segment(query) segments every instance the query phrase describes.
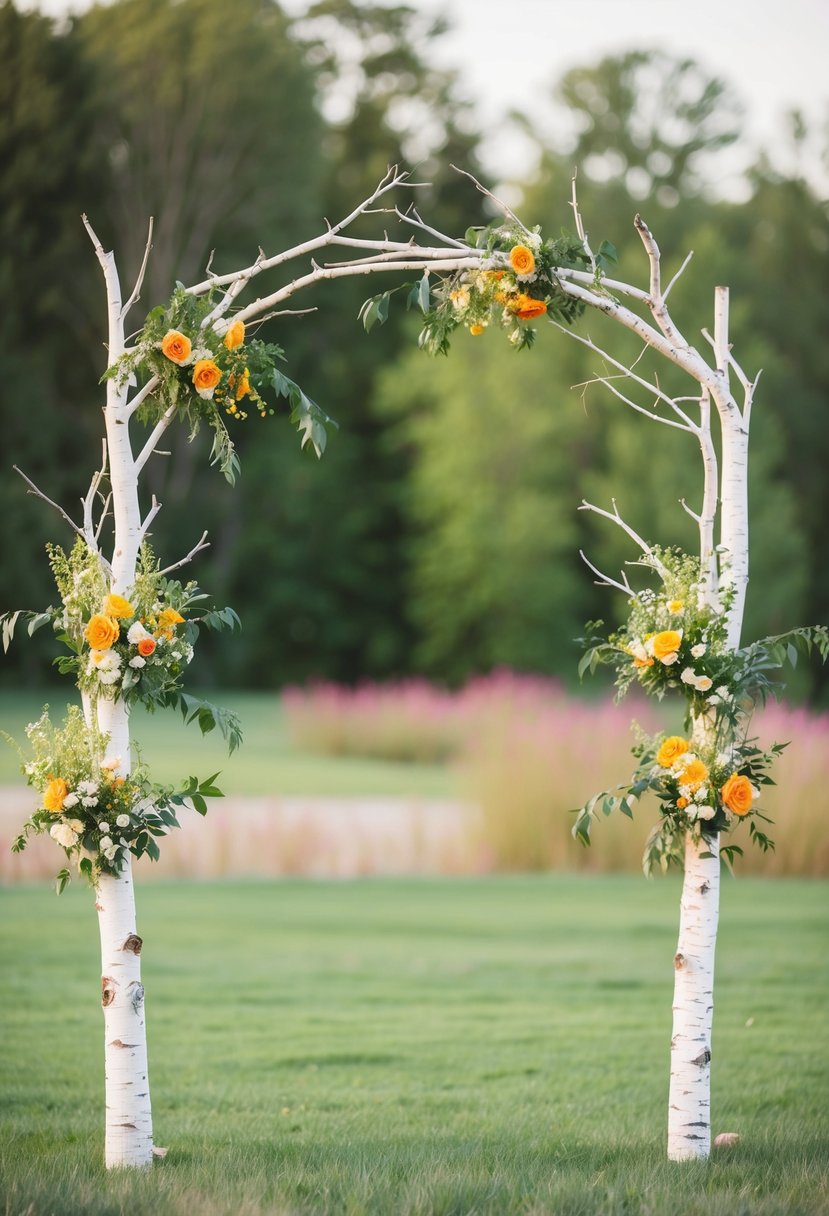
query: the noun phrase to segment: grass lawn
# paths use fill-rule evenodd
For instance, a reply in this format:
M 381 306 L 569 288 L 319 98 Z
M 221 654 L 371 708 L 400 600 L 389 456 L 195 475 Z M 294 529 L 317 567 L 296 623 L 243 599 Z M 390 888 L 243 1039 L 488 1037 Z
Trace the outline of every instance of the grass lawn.
M 438 764 L 411 764 L 347 757 L 326 757 L 295 749 L 290 742 L 277 694 L 229 693 L 205 694 L 238 713 L 243 723 L 244 744 L 232 757 L 217 731 L 203 737 L 196 724 L 185 726 L 180 716 L 169 711 L 150 715 L 140 706 L 133 713 L 133 734 L 156 782 L 178 782 L 192 774 L 204 777 L 221 770 L 220 787 L 227 795 L 404 796 L 431 798 L 451 797 L 455 794 L 451 770 Z M 64 695 L 13 693 L 0 691 L 0 728 L 26 748 L 25 726 L 49 703 L 56 719 L 65 702 Z M 0 785 L 23 782 L 16 752 L 0 740 Z
M 138 1216 L 254 1216 L 300 1214 L 459 1216 L 788 1216 L 829 1212 L 829 1067 L 827 1041 L 829 911 L 825 885 L 806 881 L 726 880 L 723 892 L 714 1043 L 714 1131 L 739 1131 L 742 1142 L 705 1163 L 668 1164 L 664 1159 L 670 1012 L 678 898 L 678 881 L 548 876 L 475 880 L 158 884 L 140 890 L 156 1140 L 171 1152 L 147 1174 L 106 1174 L 102 1167 L 102 1063 L 96 930 L 90 893 L 76 884 L 59 900 L 45 887 L 0 890 L 3 1189 L 4 1216 L 86 1213 Z

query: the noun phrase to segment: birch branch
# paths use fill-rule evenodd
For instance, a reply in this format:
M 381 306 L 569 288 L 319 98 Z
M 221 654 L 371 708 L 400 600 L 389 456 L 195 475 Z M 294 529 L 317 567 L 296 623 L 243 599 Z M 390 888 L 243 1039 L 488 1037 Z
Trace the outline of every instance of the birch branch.
M 661 287 L 661 254 L 657 243 L 644 220 L 637 214 L 634 219 L 634 226 L 639 234 L 648 257 L 650 270 L 649 306 L 656 322 L 662 332 L 671 342 L 688 347 L 687 342 L 673 321 L 667 308 Z
M 583 500 L 578 509 L 593 512 L 609 520 L 618 526 L 633 540 L 648 559 L 648 561 L 659 574 L 664 577 L 667 572 L 664 565 L 647 543 L 621 516 L 618 510 L 616 499 L 611 499 L 614 511 L 610 512 L 584 500 Z
M 199 541 L 189 553 L 183 558 L 177 562 L 158 571 L 158 575 L 164 575 L 176 570 L 188 563 L 200 552 L 211 546 L 207 539 L 208 533 L 205 529 Z
M 491 192 L 472 174 L 454 165 L 449 166 L 456 172 L 472 181 L 478 191 L 490 199 L 504 216 L 516 224 L 518 228 L 528 236 L 533 235 L 530 231 L 506 203 Z
M 592 563 L 586 556 L 583 550 L 579 549 L 579 554 L 582 560 L 597 577 L 595 581 L 595 585 L 616 588 L 628 596 L 637 598 L 636 593 L 631 586 L 624 571 L 620 572 L 623 580 L 621 583 L 607 575 Z
M 153 494 L 150 509 L 140 526 L 138 534 L 139 540 L 139 544 L 143 542 L 148 533 L 150 525 L 161 509 L 162 504 L 158 502 L 155 495 Z
M 146 398 L 150 396 L 160 382 L 160 378 L 157 374 L 152 376 L 148 382 L 127 402 L 127 416 L 130 417 L 134 414 Z
M 140 299 L 140 292 L 146 272 L 149 257 L 152 247 L 153 225 L 154 224 L 153 217 L 150 217 L 148 228 L 148 234 L 143 257 L 134 288 L 126 303 L 122 307 L 120 315 L 122 320 L 127 315 L 131 308 Z
M 83 528 L 79 526 L 75 522 L 61 506 L 52 500 L 36 486 L 34 482 L 17 466 L 13 465 L 13 470 L 18 473 L 30 488 L 27 492 L 39 498 L 53 508 L 82 540 L 87 541 Z M 111 574 L 111 566 L 95 548 L 95 550 L 102 567 L 107 574 Z
M 574 170 L 571 180 L 571 196 L 570 205 L 573 211 L 576 230 L 590 262 L 593 281 L 597 275 L 597 266 L 595 256 L 589 243 L 582 216 L 578 205 L 577 194 L 577 175 Z
M 175 414 L 175 404 L 171 404 L 167 409 L 154 428 L 141 451 L 135 459 L 134 466 L 137 475 L 155 449 L 156 444 L 171 422 Z

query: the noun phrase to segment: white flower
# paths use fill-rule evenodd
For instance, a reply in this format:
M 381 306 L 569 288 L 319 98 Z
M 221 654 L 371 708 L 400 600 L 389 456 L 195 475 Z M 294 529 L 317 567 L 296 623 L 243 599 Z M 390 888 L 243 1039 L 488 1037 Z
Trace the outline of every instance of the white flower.
M 114 772 L 119 769 L 122 763 L 122 756 L 117 756 L 106 760 L 102 761 L 100 765 L 101 769 L 106 772 Z
M 667 666 L 672 665 L 677 662 L 679 656 L 677 652 L 673 652 L 662 657 L 660 661 Z
M 535 281 L 538 278 L 536 270 L 525 274 L 516 274 L 516 281 L 519 283 L 527 283 Z
M 93 781 L 83 781 L 78 784 L 78 792 L 85 795 L 96 795 L 99 791 L 99 784 Z
M 77 804 L 79 800 L 77 794 L 70 792 L 66 796 L 63 803 L 64 809 L 69 809 Z
M 104 821 L 100 821 L 98 825 L 100 831 L 106 835 L 110 831 L 110 827 L 109 823 Z
M 100 682 L 105 685 L 112 686 L 120 680 L 120 672 L 116 670 L 109 671 L 100 673 Z
M 79 834 L 83 831 L 85 826 L 82 820 L 74 819 L 70 819 L 66 821 L 73 830 Z
M 172 659 L 176 661 L 180 661 L 182 656 L 177 650 L 172 653 Z
M 527 232 L 525 235 L 525 242 L 531 249 L 538 250 L 541 246 L 543 242 L 543 238 L 539 232 Z
M 691 648 L 690 654 L 695 658 L 698 658 L 705 654 L 707 648 L 704 643 L 699 643 Z
M 705 820 L 709 820 L 714 817 L 716 812 L 714 807 L 710 805 L 702 805 L 697 807 L 696 808 L 696 818 Z
M 81 799 L 83 805 L 88 808 L 93 807 L 97 805 L 97 796 L 86 796 Z
M 100 842 L 100 849 L 105 852 L 113 847 L 113 843 L 111 838 L 107 835 L 101 837 Z
M 117 855 L 118 850 L 118 846 L 112 843 L 111 846 L 102 850 L 107 860 L 114 861 Z
M 139 655 L 137 655 L 129 660 L 129 666 L 134 669 L 139 669 L 145 667 L 146 663 L 144 658 Z
M 67 823 L 59 822 L 52 825 L 50 832 L 51 837 L 64 847 L 69 848 L 75 844 L 78 838 L 77 834 Z
M 121 814 L 116 819 L 116 824 L 119 828 L 123 828 L 128 827 L 130 823 L 130 819 L 129 815 Z
M 712 682 L 711 678 L 705 675 L 696 676 L 695 686 L 698 691 L 705 692 L 709 690 L 712 686 Z
M 702 785 L 695 791 L 694 800 L 703 804 L 708 796 L 708 788 L 706 785 Z
M 145 640 L 152 636 L 140 621 L 136 621 L 130 628 L 127 634 L 127 639 L 130 644 L 137 645 L 141 640 Z

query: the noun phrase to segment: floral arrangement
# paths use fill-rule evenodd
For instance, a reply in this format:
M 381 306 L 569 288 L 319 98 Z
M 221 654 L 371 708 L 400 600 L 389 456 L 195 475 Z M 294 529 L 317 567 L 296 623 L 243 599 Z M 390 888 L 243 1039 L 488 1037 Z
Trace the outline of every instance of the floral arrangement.
M 537 334 L 529 322 L 545 316 L 570 324 L 584 311 L 584 304 L 562 290 L 558 275 L 562 268 L 590 269 L 591 262 L 581 238 L 564 233 L 557 239 L 543 238 L 539 228 L 529 230 L 517 221 L 467 229 L 466 244 L 483 252 L 481 268 L 468 269 L 440 278 L 432 287 L 428 275 L 410 289 L 407 306 L 418 304 L 425 317 L 418 345 L 432 355 L 447 353 L 453 331 L 463 327 L 474 337 L 481 336 L 490 326 L 504 330 L 515 349 L 530 348 Z M 360 315 L 366 330 L 387 318 L 391 290 L 364 302 Z M 592 266 L 598 288 L 603 271 L 616 260 L 616 249 L 608 242 L 603 242 Z
M 40 615 L 39 624 L 48 620 L 69 652 L 56 660 L 61 673 L 74 675 L 80 689 L 93 699 L 122 697 L 128 703 L 140 701 L 149 709 L 179 705 L 185 669 L 191 662 L 201 626 L 213 629 L 236 628 L 240 621 L 233 609 L 208 610 L 202 606 L 206 598 L 194 581 L 185 584 L 164 577 L 148 544 L 141 546 L 134 585 L 128 597 L 111 594 L 98 556 L 79 538 L 68 556 L 59 546 L 50 546 L 47 551 L 63 605 Z
M 48 834 L 62 849 L 83 875 L 94 884 L 102 873 L 117 875 L 128 853 L 140 858 L 145 853 L 155 861 L 159 858 L 158 838 L 177 826 L 176 809 L 186 804 L 206 814 L 205 797 L 223 796 L 214 784 L 217 774 L 201 782 L 192 777 L 180 791 L 151 785 L 142 767 L 125 777 L 120 775 L 122 757 L 104 760 L 108 737 L 87 724 L 79 707 L 70 706 L 62 728 L 51 724 L 47 707 L 35 723 L 30 723 L 26 731 L 34 756 L 22 763 L 27 782 L 40 793 L 40 803 L 11 847 L 17 853 L 25 848 L 29 835 Z M 56 878 L 59 893 L 70 879 L 69 869 L 62 869 Z
M 682 863 L 682 843 L 687 830 L 709 839 L 746 821 L 751 839 L 764 850 L 775 847 L 757 821 L 770 822 L 757 807 L 763 785 L 774 784 L 768 770 L 787 744 L 776 743 L 763 751 L 746 735 L 754 705 L 776 690 L 768 673 L 816 647 L 824 659 L 829 655 L 829 631 L 824 627 L 802 628 L 734 650 L 727 647 L 727 615 L 731 600 L 728 584 L 714 605 L 706 595 L 699 560 L 676 550 L 653 549 L 640 563 L 660 575 L 660 590 L 646 589 L 631 597 L 628 621 L 604 640 L 600 622 L 590 622 L 580 676 L 604 663 L 614 667 L 619 698 L 635 683 L 660 700 L 669 690 L 682 694 L 686 706 L 685 735 L 640 736 L 632 750 L 639 764 L 628 782 L 594 796 L 578 811 L 573 833 L 587 845 L 598 808 L 606 815 L 618 810 L 632 817 L 634 804 L 649 790 L 657 796 L 661 815 L 646 844 L 644 870 Z M 728 843 L 719 849 L 729 863 L 743 849 Z
M 276 366 L 286 356 L 279 345 L 249 338 L 244 321 L 237 318 L 225 326 L 217 320 L 217 300 L 214 292 L 192 296 L 179 284 L 168 304 L 155 307 L 148 315 L 136 345 L 111 366 L 104 377 L 123 381 L 138 375 L 155 382 L 153 388 L 136 410 L 139 420 L 154 424 L 170 409 L 189 424 L 192 437 L 204 421 L 214 429 L 212 461 L 232 484 L 239 472 L 239 463 L 226 421 L 244 421 L 254 409 L 263 419 L 275 413 L 263 395 L 271 390 L 291 403 L 291 419 L 303 433 L 302 446 L 310 442 L 319 457 L 326 448 L 326 424 L 333 421 Z

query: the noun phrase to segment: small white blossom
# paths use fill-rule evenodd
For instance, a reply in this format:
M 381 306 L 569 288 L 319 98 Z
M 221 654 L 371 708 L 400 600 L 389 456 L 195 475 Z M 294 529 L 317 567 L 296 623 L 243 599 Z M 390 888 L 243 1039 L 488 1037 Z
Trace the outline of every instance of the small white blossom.
M 93 781 L 83 781 L 78 784 L 78 792 L 84 795 L 96 795 L 99 791 L 99 784 Z
M 116 819 L 116 824 L 119 828 L 123 828 L 128 827 L 130 823 L 130 819 L 129 815 L 121 814 Z
M 59 822 L 52 825 L 50 829 L 50 836 L 65 848 L 69 848 L 77 842 L 77 834 L 67 823 Z
M 699 643 L 691 648 L 690 654 L 695 658 L 698 658 L 705 654 L 707 648 L 704 643 Z
M 118 849 L 117 845 L 112 844 L 110 847 L 102 850 L 107 860 L 114 861 L 117 855 Z
M 64 802 L 64 809 L 69 809 L 78 804 L 79 799 L 76 793 L 71 792 L 66 795 Z
M 529 283 L 535 281 L 538 276 L 536 271 L 524 274 L 516 274 L 516 279 L 518 283 Z
M 177 650 L 172 653 L 172 659 L 175 661 L 180 661 L 182 656 Z
M 83 805 L 88 808 L 93 807 L 97 805 L 97 796 L 86 796 L 81 800 Z
M 116 772 L 121 766 L 122 762 L 122 758 L 120 755 L 101 762 L 100 766 L 103 771 L 108 772 Z
M 129 666 L 134 669 L 140 669 L 146 666 L 145 659 L 138 654 L 129 660 Z
M 85 826 L 82 820 L 75 819 L 70 819 L 66 821 L 71 828 L 76 832 L 80 834 L 84 829 Z
M 145 640 L 152 636 L 140 621 L 136 621 L 130 628 L 127 634 L 127 639 L 130 644 L 137 645 L 141 640 Z
M 705 804 L 707 805 L 696 806 L 696 818 L 704 820 L 710 820 L 715 816 L 716 812 L 715 807 Z
M 108 834 L 110 830 L 110 826 L 108 822 L 104 821 L 100 821 L 98 825 L 99 829 L 104 835 Z
M 677 652 L 673 652 L 666 655 L 659 660 L 664 664 L 662 665 L 670 666 L 677 662 L 679 656 Z
M 113 843 L 111 839 L 108 835 L 103 835 L 100 840 L 100 846 L 101 850 L 105 852 L 113 847 Z

